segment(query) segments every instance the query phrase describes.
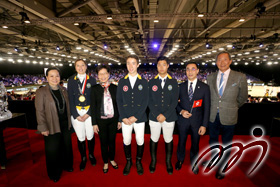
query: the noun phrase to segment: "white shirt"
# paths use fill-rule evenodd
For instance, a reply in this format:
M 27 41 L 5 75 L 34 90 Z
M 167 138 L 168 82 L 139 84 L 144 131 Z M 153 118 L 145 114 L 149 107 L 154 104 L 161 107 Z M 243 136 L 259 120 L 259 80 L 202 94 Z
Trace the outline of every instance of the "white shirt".
M 83 82 L 86 77 L 86 73 L 84 74 L 78 74 L 77 76 L 79 79 L 81 83 Z
M 162 78 L 159 74 L 159 78 L 161 82 L 161 86 L 163 89 L 167 78 L 167 74 L 165 77 Z M 166 80 L 164 81 L 161 80 Z
M 231 69 L 230 68 L 224 72 L 223 79 L 223 84 L 222 82 L 223 86 L 223 92 L 222 90 L 223 94 L 227 83 L 227 82 L 230 72 Z M 217 88 L 219 92 L 220 81 L 222 72 L 219 70 L 217 78 Z
M 134 86 L 138 76 L 138 75 L 137 73 L 134 77 L 130 75 L 128 75 L 129 77 L 130 84 L 132 88 L 132 90 Z
M 195 92 L 195 88 L 197 83 L 197 78 L 193 81 L 188 80 L 188 92 L 190 88 L 190 84 L 192 81 L 193 85 L 192 83 L 193 94 Z

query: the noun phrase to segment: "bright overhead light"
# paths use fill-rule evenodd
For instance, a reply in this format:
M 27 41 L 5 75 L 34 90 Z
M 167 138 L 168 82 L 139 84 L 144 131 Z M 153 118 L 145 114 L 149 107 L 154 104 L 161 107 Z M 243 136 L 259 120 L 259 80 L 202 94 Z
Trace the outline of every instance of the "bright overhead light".
M 88 52 L 89 50 L 88 49 L 84 49 L 84 52 Z
M 225 49 L 223 48 L 219 48 L 220 51 L 223 51 Z
M 237 61 L 236 63 L 235 61 L 234 65 L 238 65 Z
M 248 62 L 245 62 L 245 65 L 248 65 Z
M 7 29 L 8 27 L 9 26 L 3 25 L 2 28 Z
M 77 26 L 80 24 L 76 22 L 75 21 L 74 25 Z
M 278 62 L 274 62 L 273 64 L 278 64 Z
M 240 18 L 239 21 L 240 22 L 244 22 L 246 20 L 244 18 Z
M 198 14 L 198 17 L 204 17 L 204 14 Z
M 272 62 L 269 62 L 266 64 L 271 65 L 272 65 Z
M 77 50 L 81 50 L 81 47 L 79 46 L 76 47 Z
M 154 20 L 154 23 L 158 23 L 160 21 L 158 20 Z
M 107 16 L 107 18 L 108 20 L 112 20 L 113 19 L 112 16 Z
M 256 65 L 259 65 L 261 63 L 257 62 Z
M 253 52 L 258 53 L 260 52 L 260 50 L 256 50 Z

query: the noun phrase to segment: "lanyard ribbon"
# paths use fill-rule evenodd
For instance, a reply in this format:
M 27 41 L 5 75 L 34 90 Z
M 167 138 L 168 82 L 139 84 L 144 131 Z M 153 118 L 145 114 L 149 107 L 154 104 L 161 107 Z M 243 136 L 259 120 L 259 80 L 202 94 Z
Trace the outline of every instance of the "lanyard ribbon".
M 87 81 L 87 75 L 82 86 L 82 91 L 79 84 L 78 85 L 79 90 L 82 95 L 84 94 L 85 89 Z M 78 79 L 78 81 L 79 81 L 79 80 Z

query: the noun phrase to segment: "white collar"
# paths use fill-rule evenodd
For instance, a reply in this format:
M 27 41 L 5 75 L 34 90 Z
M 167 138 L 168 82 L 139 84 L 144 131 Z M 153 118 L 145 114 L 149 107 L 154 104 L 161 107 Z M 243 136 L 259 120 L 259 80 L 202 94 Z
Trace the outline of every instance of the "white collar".
M 230 68 L 224 72 L 222 72 L 219 70 L 218 74 L 219 74 L 220 77 L 222 73 L 224 73 L 224 77 L 225 75 L 228 76 L 231 70 Z
M 197 82 L 197 77 L 196 79 L 192 81 L 188 80 L 189 84 L 192 82 L 194 86 Z

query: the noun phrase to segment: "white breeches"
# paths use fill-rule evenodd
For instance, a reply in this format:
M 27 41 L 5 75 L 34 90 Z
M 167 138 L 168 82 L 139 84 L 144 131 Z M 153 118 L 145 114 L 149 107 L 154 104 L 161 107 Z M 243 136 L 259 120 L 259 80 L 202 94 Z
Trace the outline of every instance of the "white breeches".
M 139 145 L 140 146 L 144 144 L 144 138 L 145 122 L 138 123 L 134 123 L 131 125 L 127 125 L 122 122 L 122 127 L 123 143 L 126 145 L 130 145 L 131 143 L 132 135 L 132 131 L 134 128 L 136 139 L 137 145 Z
M 73 116 L 71 116 L 71 121 L 74 129 L 79 140 L 80 141 L 82 142 L 85 141 L 85 137 L 87 137 L 87 140 L 91 140 L 93 138 L 94 134 L 91 118 L 92 117 L 88 117 L 84 122 L 77 121 L 79 120 L 73 118 Z M 78 114 L 81 116 L 85 115 L 86 114 L 88 110 L 83 109 L 79 110 L 77 109 Z
M 164 140 L 166 143 L 170 143 L 173 139 L 173 134 L 175 123 L 176 122 L 167 122 L 165 121 L 162 123 L 149 120 L 150 129 L 151 133 L 151 138 L 153 142 L 158 142 L 161 132 L 161 128 L 163 131 L 163 136 Z

